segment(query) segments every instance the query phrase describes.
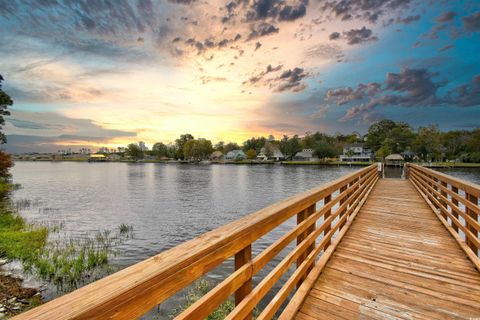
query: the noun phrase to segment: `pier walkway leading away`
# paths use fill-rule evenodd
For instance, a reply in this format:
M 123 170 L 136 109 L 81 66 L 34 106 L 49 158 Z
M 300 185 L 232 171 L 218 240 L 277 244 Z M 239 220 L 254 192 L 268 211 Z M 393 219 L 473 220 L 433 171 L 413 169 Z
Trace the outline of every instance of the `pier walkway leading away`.
M 380 179 L 375 164 L 319 187 L 277 203 L 196 238 L 22 314 L 13 319 L 131 319 L 138 318 L 226 261 L 233 260 L 231 273 L 197 301 L 177 315 L 175 319 L 204 319 L 226 300 L 233 299 L 236 305 L 226 319 L 252 319 L 255 311 L 257 319 L 280 319 L 480 319 L 480 268 L 479 247 L 480 186 L 413 164 L 405 165 L 406 179 Z M 257 240 L 281 226 L 283 231 L 286 223 L 294 226 L 263 250 L 255 250 Z
M 480 274 L 451 235 L 417 191 L 410 181 L 398 179 L 380 179 L 347 233 L 311 290 L 296 318 L 301 319 L 357 319 L 361 318 L 378 319 L 429 319 L 474 318 L 480 316 Z

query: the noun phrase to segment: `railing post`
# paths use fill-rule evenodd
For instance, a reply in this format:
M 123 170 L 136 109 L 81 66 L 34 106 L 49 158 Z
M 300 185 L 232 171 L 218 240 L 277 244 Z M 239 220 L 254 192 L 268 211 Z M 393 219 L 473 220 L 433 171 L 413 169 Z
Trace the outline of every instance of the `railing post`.
M 457 211 L 452 208 L 452 212 L 451 212 L 454 217 L 458 219 L 459 217 L 459 215 Z M 459 201 L 453 197 L 452 198 L 452 203 L 458 207 L 459 203 Z M 452 192 L 458 194 L 458 188 L 452 185 L 451 188 Z M 452 222 L 452 227 L 458 234 L 459 229 L 457 225 L 453 223 Z
M 348 200 L 349 196 L 348 194 L 347 196 L 342 199 L 339 201 L 339 205 L 341 206 Z M 346 190 L 347 190 L 348 186 L 346 185 L 342 186 L 339 191 L 340 193 L 340 194 Z M 341 219 L 347 210 L 346 207 L 344 210 L 340 212 L 339 216 L 339 220 Z M 345 223 L 344 221 L 343 223 L 339 225 L 339 229 L 338 230 L 342 229 Z
M 243 249 L 235 254 L 235 271 L 239 269 L 247 263 L 251 262 L 252 258 L 252 250 L 251 245 L 249 245 Z M 235 305 L 238 306 L 243 299 L 252 291 L 252 278 L 251 278 L 242 285 L 242 286 L 235 291 Z M 251 313 L 244 319 L 252 319 L 252 313 Z
M 448 210 L 448 206 L 447 202 L 441 199 L 440 198 L 440 202 L 445 209 Z M 442 188 L 440 192 L 442 196 L 448 199 L 448 195 L 447 192 L 443 191 L 443 189 Z M 448 217 L 446 213 L 442 211 L 441 212 L 441 213 L 445 220 L 448 221 Z M 442 187 L 447 188 L 447 183 L 443 181 L 440 181 Z M 452 224 L 454 224 L 453 221 Z
M 331 194 L 324 198 L 324 205 L 328 204 L 331 200 L 332 198 Z M 331 209 L 330 209 L 326 211 L 324 217 L 324 221 L 328 219 L 330 217 L 331 213 Z M 331 229 L 331 223 L 329 223 L 325 229 L 323 233 L 324 237 Z M 331 241 L 329 239 L 328 241 L 325 245 L 325 250 L 331 243 Z
M 315 203 L 297 214 L 297 225 L 301 223 L 311 215 L 315 213 L 316 207 Z M 316 245 L 316 241 L 315 240 L 297 260 L 296 264 L 298 268 L 303 262 L 305 260 L 309 253 L 313 251 Z M 297 246 L 311 233 L 315 230 L 316 226 L 316 221 L 313 224 L 297 237 Z M 297 287 L 301 285 L 301 284 L 305 278 L 305 276 L 298 282 Z M 306 274 L 310 271 L 312 267 L 310 267 Z
M 476 206 L 478 206 L 478 197 L 475 196 L 466 192 L 465 195 L 466 200 L 473 203 Z M 467 245 L 471 248 L 475 255 L 478 255 L 478 249 L 475 244 L 476 243 L 472 242 L 466 235 L 466 241 Z M 474 211 L 467 207 L 466 208 L 466 214 L 472 218 L 473 220 L 478 221 L 478 216 Z M 471 231 L 474 236 L 478 238 L 478 234 L 477 230 L 466 221 L 466 228 L 470 231 Z

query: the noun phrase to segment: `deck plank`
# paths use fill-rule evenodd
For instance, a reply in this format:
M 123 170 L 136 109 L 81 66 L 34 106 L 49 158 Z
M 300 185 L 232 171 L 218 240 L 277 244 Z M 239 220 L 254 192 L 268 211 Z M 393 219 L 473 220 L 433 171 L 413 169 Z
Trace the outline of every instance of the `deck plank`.
M 313 287 L 297 315 L 297 319 L 467 319 L 480 318 L 480 275 L 453 237 L 448 232 L 408 180 L 392 179 L 381 179 L 377 184 L 349 230 Z

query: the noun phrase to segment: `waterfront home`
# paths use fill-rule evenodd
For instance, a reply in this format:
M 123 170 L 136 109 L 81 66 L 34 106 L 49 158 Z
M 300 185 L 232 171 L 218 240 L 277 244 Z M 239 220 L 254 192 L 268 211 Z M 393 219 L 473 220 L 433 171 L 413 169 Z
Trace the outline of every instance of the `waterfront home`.
M 391 154 L 386 157 L 385 158 L 386 164 L 389 166 L 399 166 L 403 164 L 404 162 L 404 158 L 402 155 L 398 154 Z
M 225 157 L 225 160 L 244 160 L 247 158 L 245 153 L 240 149 L 236 150 L 233 150 L 228 152 Z
M 267 156 L 267 152 L 266 147 L 262 147 L 260 152 L 257 156 L 257 160 L 265 161 L 268 160 L 280 161 L 285 159 L 285 157 L 278 147 L 272 147 L 271 154 L 270 156 Z
M 88 159 L 89 162 L 103 162 L 107 160 L 106 156 L 103 154 L 91 154 Z
M 214 151 L 210 156 L 210 160 L 217 161 L 222 160 L 223 156 L 223 153 L 220 151 Z
M 314 158 L 314 153 L 313 149 L 304 149 L 301 151 L 296 153 L 294 157 L 293 156 L 293 160 L 300 161 L 311 161 L 318 160 L 315 156 Z
M 362 143 L 353 143 L 351 144 L 345 144 L 342 155 L 340 155 L 340 162 L 369 162 L 374 160 L 374 155 L 373 151 Z

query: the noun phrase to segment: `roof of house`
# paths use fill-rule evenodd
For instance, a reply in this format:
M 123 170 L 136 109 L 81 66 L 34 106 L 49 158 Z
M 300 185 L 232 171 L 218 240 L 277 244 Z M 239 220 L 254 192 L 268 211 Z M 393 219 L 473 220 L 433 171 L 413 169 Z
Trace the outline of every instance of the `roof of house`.
M 242 149 L 238 149 L 236 150 L 232 150 L 228 152 L 226 156 L 229 157 L 233 157 L 231 156 L 235 157 L 239 155 L 241 155 L 245 156 L 245 154 Z
M 403 161 L 404 159 L 402 155 L 398 154 L 392 154 L 388 155 L 385 159 L 386 160 L 399 160 Z
M 105 155 L 101 154 L 92 154 L 91 153 L 90 158 L 105 158 Z
M 294 157 L 306 158 L 310 158 L 313 157 L 313 151 L 299 151 L 301 152 L 297 152 Z
M 219 157 L 223 156 L 223 153 L 220 151 L 214 151 L 211 155 L 211 157 Z

